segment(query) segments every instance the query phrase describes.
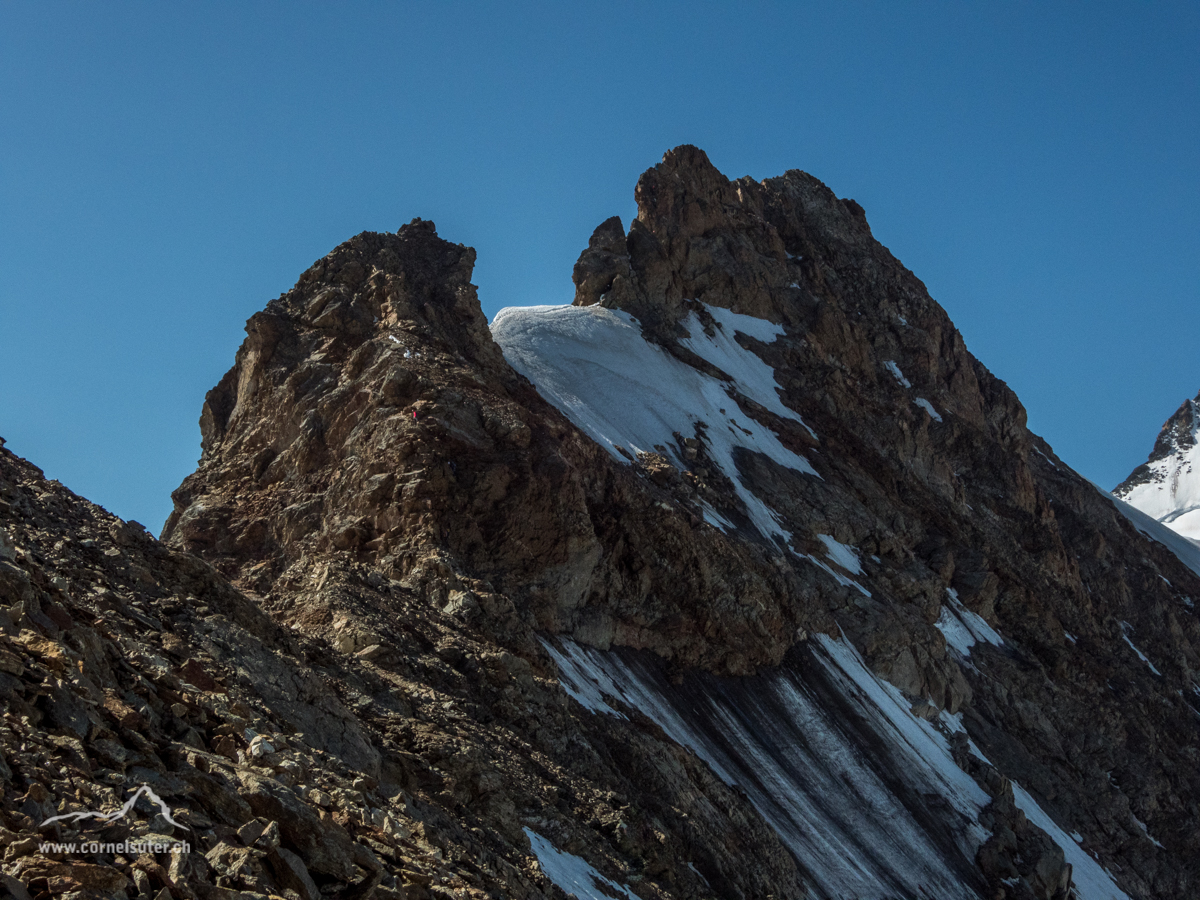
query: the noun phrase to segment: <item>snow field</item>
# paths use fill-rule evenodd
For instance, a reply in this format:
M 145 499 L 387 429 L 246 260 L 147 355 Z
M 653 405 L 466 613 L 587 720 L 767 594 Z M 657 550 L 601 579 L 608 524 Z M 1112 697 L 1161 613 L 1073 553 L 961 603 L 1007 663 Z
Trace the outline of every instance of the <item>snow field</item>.
M 1193 444 L 1164 458 L 1148 464 L 1155 478 L 1133 488 L 1124 499 L 1127 503 L 1188 539 L 1200 541 L 1200 424 L 1191 433 Z M 1200 411 L 1195 401 L 1191 401 L 1193 423 L 1200 423 Z

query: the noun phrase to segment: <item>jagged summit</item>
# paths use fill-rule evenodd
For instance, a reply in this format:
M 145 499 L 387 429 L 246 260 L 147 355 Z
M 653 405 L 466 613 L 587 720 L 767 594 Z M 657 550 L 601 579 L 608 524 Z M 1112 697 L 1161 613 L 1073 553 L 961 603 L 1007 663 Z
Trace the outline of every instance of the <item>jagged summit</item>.
M 702 150 L 686 144 L 666 153 L 661 163 L 641 175 L 634 193 L 639 211 L 626 236 L 616 216 L 599 225 L 574 269 L 575 305 L 599 304 L 631 313 L 653 329 L 666 335 L 685 314 L 685 301 L 696 300 L 777 322 L 798 322 L 813 298 L 803 285 L 844 252 L 868 252 L 895 262 L 872 238 L 862 208 L 852 200 L 840 200 L 818 180 L 798 169 L 760 183 L 746 177 L 732 182 L 717 170 Z M 897 262 L 895 275 L 912 278 Z
M 315 333 L 356 345 L 383 329 L 402 322 L 444 351 L 491 369 L 501 364 L 470 280 L 475 260 L 475 250 L 439 239 L 433 222 L 415 219 L 395 234 L 364 232 L 342 244 L 303 273 L 293 289 L 272 302 L 245 325 L 248 337 L 239 352 L 236 365 L 206 397 L 201 419 L 202 450 L 207 454 L 224 438 L 233 421 L 243 414 L 254 416 L 260 409 L 256 402 L 259 383 L 265 370 L 282 371 L 295 367 L 305 349 L 296 345 L 286 323 L 301 322 Z M 163 534 L 172 533 L 175 521 L 168 519 Z
M 1197 434 L 1200 429 L 1200 413 L 1197 405 L 1200 401 L 1200 393 L 1196 398 L 1184 401 L 1179 408 L 1164 424 L 1156 440 L 1148 461 L 1155 462 L 1166 457 L 1187 451 L 1197 444 Z
M 1200 470 L 1196 466 L 1200 452 L 1196 449 L 1200 434 L 1200 393 L 1196 398 L 1185 401 L 1163 425 L 1147 462 L 1135 469 L 1128 478 L 1112 491 L 1115 495 L 1183 536 L 1200 542 Z

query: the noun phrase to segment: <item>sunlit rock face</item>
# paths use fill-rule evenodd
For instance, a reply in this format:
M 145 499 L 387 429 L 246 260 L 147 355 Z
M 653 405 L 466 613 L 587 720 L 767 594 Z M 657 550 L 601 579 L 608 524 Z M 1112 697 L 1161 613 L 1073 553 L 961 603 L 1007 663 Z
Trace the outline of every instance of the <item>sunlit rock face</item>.
M 202 460 L 180 487 L 160 544 L 145 536 L 108 557 L 113 523 L 7 456 L 0 569 L 10 611 L 8 688 L 23 705 L 6 747 L 5 824 L 15 835 L 36 827 L 35 812 L 120 799 L 82 786 L 153 773 L 195 825 L 194 883 L 250 893 L 395 897 L 911 897 L 1193 897 L 1200 853 L 1200 695 L 1196 683 L 1200 549 L 1084 481 L 1027 427 L 1020 401 L 972 355 L 940 306 L 871 233 L 863 210 L 798 170 L 761 182 L 726 179 L 696 147 L 676 148 L 638 181 L 636 220 L 603 222 L 574 267 L 574 303 L 502 311 L 489 325 L 470 280 L 475 254 L 418 219 L 393 234 L 363 233 L 335 249 L 251 320 L 233 366 L 202 405 Z M 159 891 L 163 877 L 114 860 L 107 876 L 13 851 L 12 878 L 93 878 Z M 35 743 L 46 758 L 21 768 L 14 748 Z M 57 607 L 113 648 L 64 625 Z M 61 788 L 51 774 L 73 764 L 81 774 Z

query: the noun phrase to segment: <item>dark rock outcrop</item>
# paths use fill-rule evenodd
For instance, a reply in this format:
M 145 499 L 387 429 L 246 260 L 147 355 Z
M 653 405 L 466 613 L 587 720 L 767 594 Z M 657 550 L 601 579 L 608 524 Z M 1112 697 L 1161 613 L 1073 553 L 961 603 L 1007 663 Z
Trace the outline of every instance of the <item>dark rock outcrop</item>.
M 633 314 L 649 339 L 691 365 L 703 365 L 680 343 L 683 319 L 715 306 L 777 322 L 786 332 L 771 345 L 742 341 L 774 369 L 781 400 L 814 430 L 818 442 L 790 437 L 821 477 L 799 476 L 750 451 L 740 456 L 737 476 L 780 515 L 794 539 L 785 550 L 743 527 L 731 533 L 696 526 L 700 484 L 720 501 L 720 478 L 705 477 L 704 440 L 626 465 L 602 452 L 505 365 L 488 338 L 464 267 L 468 252 L 407 226 L 398 236 L 361 235 L 318 264 L 251 326 L 237 365 L 208 402 L 215 424 L 199 471 L 182 485 L 165 539 L 203 554 L 236 582 L 260 592 L 278 618 L 355 653 L 374 645 L 398 607 L 386 597 L 358 624 L 345 597 L 355 571 L 392 581 L 469 632 L 535 659 L 531 630 L 565 634 L 590 645 L 650 648 L 676 665 L 736 674 L 775 664 L 802 633 L 845 631 L 880 673 L 917 700 L 964 714 L 973 740 L 1004 773 L 1025 785 L 1090 848 L 1115 864 L 1131 889 L 1168 895 L 1193 882 L 1189 865 L 1197 829 L 1167 826 L 1196 816 L 1195 738 L 1190 703 L 1200 630 L 1183 597 L 1200 592 L 1195 575 L 1162 547 L 1149 542 L 1026 428 L 1025 412 L 1012 392 L 969 354 L 960 335 L 923 285 L 872 237 L 862 209 L 800 171 L 760 183 L 726 180 L 698 149 L 673 150 L 638 183 L 639 214 L 627 233 L 611 218 L 596 231 L 576 268 L 577 304 L 597 303 Z M 982 647 L 962 666 L 936 627 L 949 589 L 1006 637 L 1003 650 Z M 859 548 L 869 599 L 836 582 L 795 554 L 820 555 L 820 534 Z M 451 290 L 390 300 L 387 285 L 421 283 L 407 268 L 439 260 Z M 740 412 L 787 436 L 788 422 L 733 395 Z M 1154 675 L 1125 644 L 1127 628 L 1163 674 Z M 335 321 L 324 305 L 335 294 L 345 313 Z M 1144 837 L 1134 818 L 1164 840 L 1165 851 Z

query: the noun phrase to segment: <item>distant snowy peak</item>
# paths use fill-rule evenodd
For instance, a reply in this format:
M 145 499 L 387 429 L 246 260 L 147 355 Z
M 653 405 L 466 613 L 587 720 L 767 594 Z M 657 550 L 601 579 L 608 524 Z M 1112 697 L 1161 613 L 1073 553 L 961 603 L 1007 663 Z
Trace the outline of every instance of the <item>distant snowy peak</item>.
M 1200 393 L 1196 398 L 1184 401 L 1174 414 L 1166 421 L 1161 429 L 1147 463 L 1151 463 L 1187 452 L 1197 445 L 1198 430 L 1200 432 Z
M 1113 491 L 1114 495 L 1182 535 L 1194 541 L 1200 541 L 1200 428 L 1200 394 L 1194 399 L 1185 401 L 1164 425 L 1147 462 L 1139 467 Z

